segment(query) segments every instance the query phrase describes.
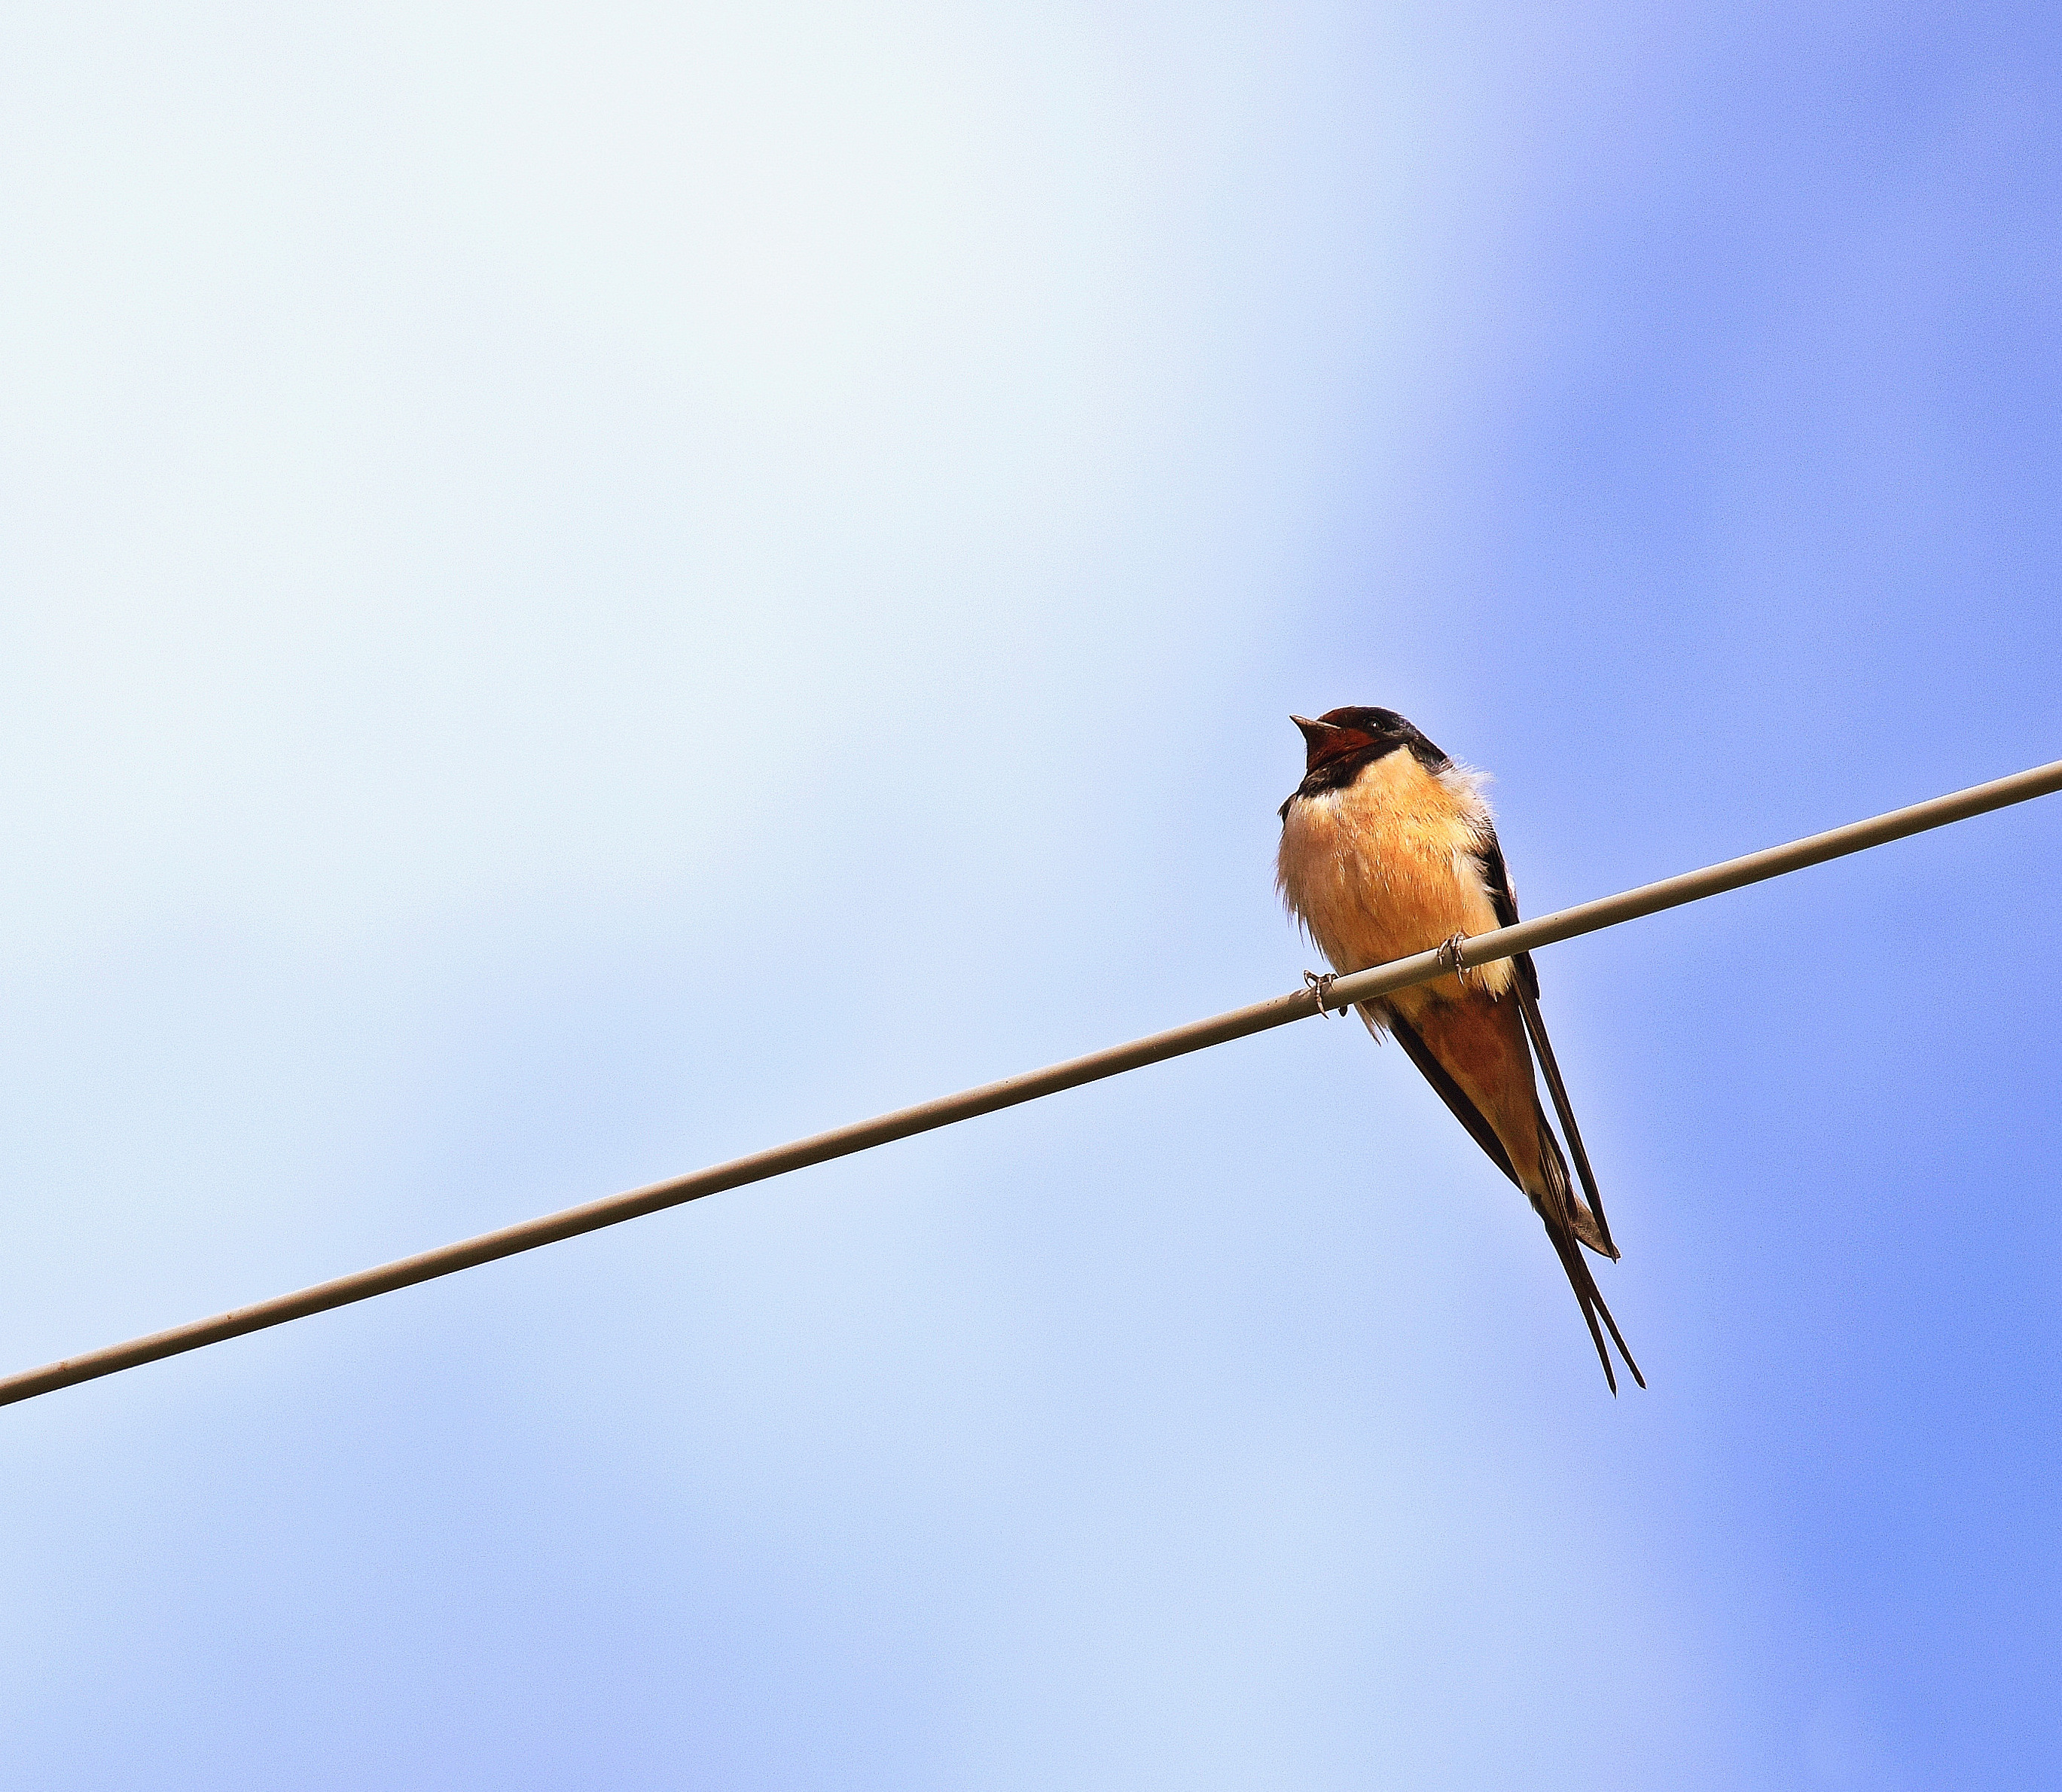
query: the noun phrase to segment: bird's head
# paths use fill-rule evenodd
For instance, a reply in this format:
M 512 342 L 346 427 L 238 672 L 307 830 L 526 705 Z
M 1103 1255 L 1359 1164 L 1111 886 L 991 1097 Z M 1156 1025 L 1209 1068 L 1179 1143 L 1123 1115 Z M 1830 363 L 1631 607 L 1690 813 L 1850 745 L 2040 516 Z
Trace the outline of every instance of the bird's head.
M 1416 732 L 1410 723 L 1393 711 L 1375 707 L 1344 707 L 1333 709 L 1315 721 L 1294 715 L 1291 719 L 1302 733 L 1306 745 L 1306 774 L 1339 759 L 1374 748 L 1380 749 L 1406 745 Z

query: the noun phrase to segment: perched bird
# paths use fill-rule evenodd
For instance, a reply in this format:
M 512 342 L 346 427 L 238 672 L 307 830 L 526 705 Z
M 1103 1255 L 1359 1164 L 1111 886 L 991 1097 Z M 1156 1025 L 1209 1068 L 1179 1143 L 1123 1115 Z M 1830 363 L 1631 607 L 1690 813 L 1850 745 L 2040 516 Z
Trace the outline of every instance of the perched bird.
M 1292 717 L 1306 741 L 1306 773 L 1284 805 L 1277 880 L 1286 905 L 1338 974 L 1358 970 L 1517 922 L 1518 910 L 1478 773 L 1455 763 L 1402 716 L 1382 708 L 1343 707 L 1314 721 Z M 1391 1032 L 1457 1118 L 1538 1211 L 1573 1288 L 1614 1394 L 1618 1386 L 1599 1317 L 1637 1382 L 1646 1385 L 1596 1286 L 1582 1248 L 1616 1260 L 1601 1201 L 1537 1006 L 1538 978 L 1528 954 L 1448 974 L 1358 1006 L 1376 1039 Z M 1535 1089 L 1532 1052 L 1536 1052 L 1583 1183 L 1579 1194 Z

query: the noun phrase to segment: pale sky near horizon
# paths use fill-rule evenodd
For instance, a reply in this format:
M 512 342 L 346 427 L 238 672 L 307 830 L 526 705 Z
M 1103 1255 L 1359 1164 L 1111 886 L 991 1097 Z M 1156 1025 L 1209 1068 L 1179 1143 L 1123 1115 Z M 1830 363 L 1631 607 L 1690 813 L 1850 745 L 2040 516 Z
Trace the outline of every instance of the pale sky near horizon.
M 1301 769 L 1290 711 L 1381 702 L 1488 769 L 1521 904 L 1536 913 L 2061 756 L 2062 26 L 2041 8 L 829 7 L 71 8 L 0 24 L 0 1369 L 28 1366 L 1269 994 L 1311 965 L 1270 890 L 1276 806 Z M 2055 798 L 1547 953 L 1544 1002 L 1626 1255 L 1605 1287 L 1652 1385 L 1612 1400 L 1538 1226 L 1396 1052 L 1315 1022 L 3 1412 L 0 1782 L 45 1787 L 2036 1786 L 2062 1770 L 2058 967 Z

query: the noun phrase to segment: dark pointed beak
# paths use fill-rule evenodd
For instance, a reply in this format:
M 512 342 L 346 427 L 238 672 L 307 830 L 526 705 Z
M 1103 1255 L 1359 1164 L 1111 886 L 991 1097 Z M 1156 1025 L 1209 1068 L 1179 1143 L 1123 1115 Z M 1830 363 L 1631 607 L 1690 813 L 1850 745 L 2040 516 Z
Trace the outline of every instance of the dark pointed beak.
M 1314 749 L 1330 734 L 1337 730 L 1338 725 L 1292 715 L 1290 718 L 1302 733 L 1307 746 Z

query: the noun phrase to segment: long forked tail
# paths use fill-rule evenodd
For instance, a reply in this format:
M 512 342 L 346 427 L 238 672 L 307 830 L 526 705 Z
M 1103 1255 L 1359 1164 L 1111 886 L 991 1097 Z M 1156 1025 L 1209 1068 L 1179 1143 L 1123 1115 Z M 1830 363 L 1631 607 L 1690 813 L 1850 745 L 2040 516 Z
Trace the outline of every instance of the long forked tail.
M 1597 1287 L 1580 1245 L 1567 1229 L 1556 1226 L 1552 1218 L 1542 1212 L 1541 1217 L 1579 1302 L 1612 1393 L 1617 1395 L 1618 1385 L 1609 1353 L 1598 1323 L 1599 1316 L 1635 1382 L 1643 1389 L 1647 1384 Z

